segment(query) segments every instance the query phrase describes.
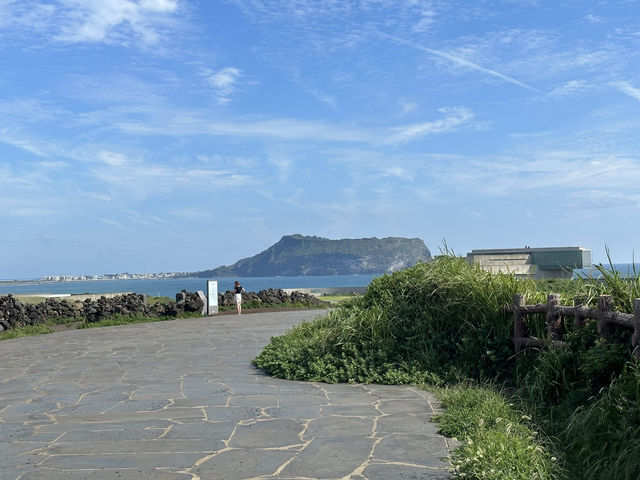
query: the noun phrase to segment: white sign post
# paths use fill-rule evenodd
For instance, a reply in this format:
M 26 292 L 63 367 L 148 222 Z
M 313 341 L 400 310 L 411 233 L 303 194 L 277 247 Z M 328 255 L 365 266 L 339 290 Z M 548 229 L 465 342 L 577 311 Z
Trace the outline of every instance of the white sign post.
M 218 315 L 218 282 L 214 280 L 207 280 L 207 286 L 208 308 L 208 315 Z

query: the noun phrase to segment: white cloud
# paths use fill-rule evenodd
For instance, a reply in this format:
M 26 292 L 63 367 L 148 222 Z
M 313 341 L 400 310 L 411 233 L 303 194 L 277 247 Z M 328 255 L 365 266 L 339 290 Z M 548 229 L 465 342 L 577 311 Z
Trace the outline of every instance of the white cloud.
M 388 167 L 383 169 L 384 175 L 398 178 L 405 181 L 413 181 L 414 177 L 413 174 L 406 169 L 398 166 L 393 167 Z
M 549 97 L 556 98 L 572 96 L 582 93 L 588 90 L 589 86 L 587 82 L 583 80 L 571 80 L 553 89 L 548 95 Z
M 96 165 L 90 165 L 87 171 L 88 177 L 104 185 L 107 191 L 112 193 L 111 198 L 129 198 L 137 201 L 158 195 L 164 195 L 177 189 L 202 190 L 220 190 L 230 188 L 243 187 L 258 184 L 259 180 L 231 168 L 225 169 L 207 166 L 186 164 L 182 165 L 162 164 L 155 163 L 141 159 L 131 159 L 126 154 L 108 151 L 102 151 L 97 154 L 100 164 Z
M 595 24 L 600 23 L 603 21 L 602 17 L 597 16 L 592 14 L 589 14 L 584 17 L 584 18 L 588 23 Z
M 35 142 L 19 132 L 11 131 L 5 128 L 0 128 L 0 143 L 4 143 L 42 157 L 46 157 L 47 155 L 43 149 Z
M 409 125 L 402 127 L 393 128 L 394 133 L 389 137 L 385 143 L 390 143 L 395 144 L 406 143 L 428 135 L 448 133 L 456 131 L 461 127 L 469 122 L 474 116 L 473 112 L 466 108 L 462 107 L 445 107 L 438 110 L 440 113 L 444 114 L 444 118 L 438 120 Z
M 415 102 L 410 101 L 405 98 L 402 98 L 397 101 L 398 106 L 400 109 L 402 114 L 406 114 L 414 111 L 418 108 L 418 104 Z
M 620 91 L 640 101 L 640 88 L 633 87 L 629 83 L 624 81 L 618 82 L 612 82 L 610 85 L 616 88 Z
M 276 168 L 280 182 L 285 182 L 289 177 L 294 161 L 290 158 L 279 155 L 277 156 L 270 156 L 268 160 L 270 164 Z
M 412 30 L 416 32 L 423 32 L 428 31 L 435 22 L 435 18 L 436 14 L 434 10 L 427 10 L 422 12 L 422 18 L 413 26 Z
M 241 70 L 235 67 L 225 67 L 217 71 L 206 71 L 206 80 L 209 85 L 214 88 L 219 104 L 225 104 L 230 102 L 230 96 L 233 92 L 242 74 Z
M 127 43 L 132 34 L 146 44 L 153 44 L 157 42 L 159 37 L 156 27 L 164 14 L 170 14 L 178 11 L 178 4 L 176 0 L 142 0 L 138 1 L 130 0 L 62 0 L 62 24 L 60 33 L 55 36 L 56 40 L 69 43 L 84 42 L 104 42 Z
M 433 173 L 441 181 L 457 189 L 462 189 L 468 192 L 475 191 L 484 195 L 507 196 L 528 194 L 539 195 L 549 195 L 551 191 L 560 198 L 569 192 L 582 192 L 593 190 L 614 192 L 627 196 L 626 191 L 635 192 L 635 186 L 640 184 L 640 159 L 625 155 L 599 154 L 587 151 L 561 150 L 542 150 L 526 156 L 513 157 L 507 156 L 495 159 L 471 159 L 462 157 L 448 163 Z
M 108 151 L 100 151 L 97 156 L 99 160 L 109 166 L 114 167 L 118 167 L 123 166 L 128 163 L 127 158 L 123 155 L 119 153 Z

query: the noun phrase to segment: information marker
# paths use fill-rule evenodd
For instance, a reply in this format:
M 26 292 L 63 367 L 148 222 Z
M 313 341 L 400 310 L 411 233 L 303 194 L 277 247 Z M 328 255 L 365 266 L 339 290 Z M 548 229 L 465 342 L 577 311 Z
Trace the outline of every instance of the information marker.
M 208 315 L 218 315 L 218 281 L 214 280 L 207 280 L 207 284 L 208 310 Z

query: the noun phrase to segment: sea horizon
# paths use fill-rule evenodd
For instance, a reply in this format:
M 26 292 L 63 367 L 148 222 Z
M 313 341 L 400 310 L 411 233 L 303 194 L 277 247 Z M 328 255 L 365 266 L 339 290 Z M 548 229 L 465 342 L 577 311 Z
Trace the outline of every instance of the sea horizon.
M 54 295 L 67 294 L 93 294 L 130 292 L 155 296 L 162 296 L 173 297 L 182 290 L 193 291 L 207 291 L 207 280 L 218 280 L 218 292 L 224 292 L 231 289 L 237 279 L 247 291 L 258 291 L 272 288 L 277 289 L 349 287 L 365 287 L 375 278 L 385 273 L 375 274 L 364 274 L 313 276 L 238 277 L 213 277 L 209 279 L 194 277 L 139 279 L 111 279 L 60 281 L 31 280 L 15 281 L 0 281 L 0 295 L 50 294 Z

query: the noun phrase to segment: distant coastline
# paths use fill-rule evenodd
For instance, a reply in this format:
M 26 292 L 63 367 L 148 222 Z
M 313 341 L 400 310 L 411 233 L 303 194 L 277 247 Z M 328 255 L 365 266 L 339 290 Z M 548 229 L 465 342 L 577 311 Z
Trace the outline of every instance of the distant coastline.
M 40 280 L 0 282 L 0 296 L 10 294 L 20 295 L 37 294 L 102 294 L 120 292 L 131 292 L 156 296 L 164 296 L 173 297 L 182 290 L 193 291 L 201 290 L 206 291 L 207 278 L 185 277 L 174 278 L 116 279 L 81 280 L 71 281 L 44 281 Z M 347 287 L 366 287 L 378 274 L 363 274 L 320 276 L 241 277 L 214 277 L 210 279 L 218 281 L 218 292 L 224 292 L 232 289 L 235 280 L 239 280 L 247 291 L 258 291 L 271 288 L 278 289 L 293 289 Z
M 197 277 L 174 275 L 160 276 L 163 274 L 117 274 L 107 276 L 103 275 L 95 276 L 53 276 L 43 277 L 39 279 L 15 280 L 0 280 L 0 285 L 27 284 L 48 284 L 53 283 L 57 284 L 62 283 L 100 281 L 140 280 L 159 280 L 171 278 L 195 278 Z

